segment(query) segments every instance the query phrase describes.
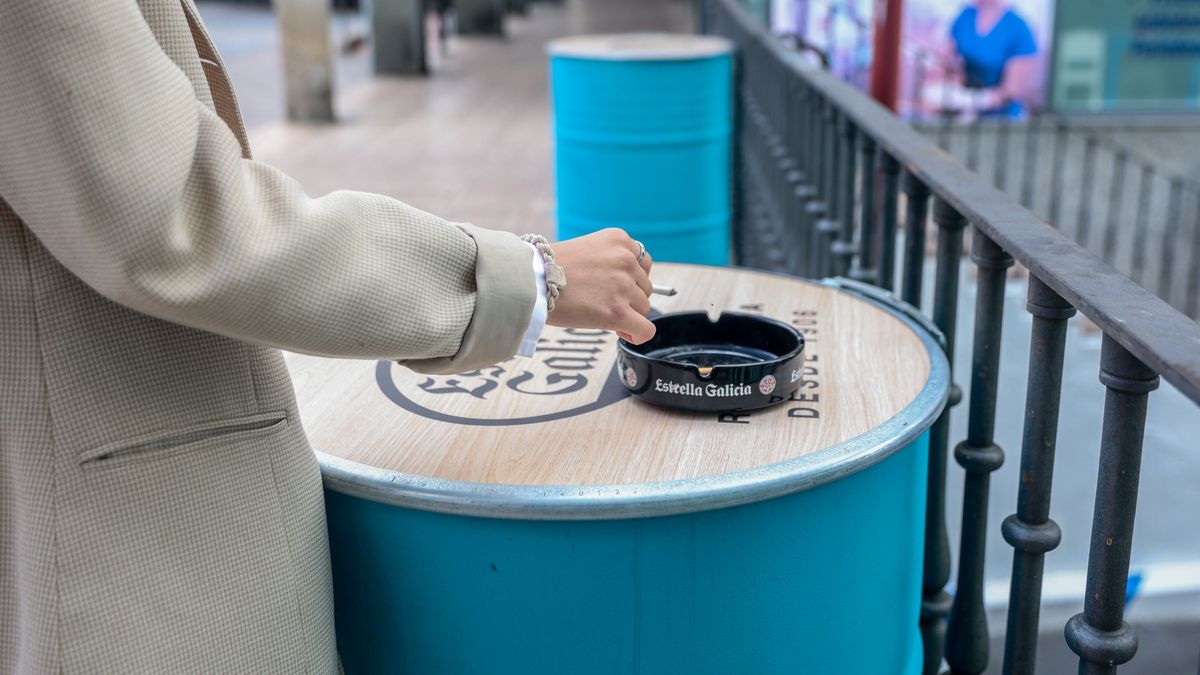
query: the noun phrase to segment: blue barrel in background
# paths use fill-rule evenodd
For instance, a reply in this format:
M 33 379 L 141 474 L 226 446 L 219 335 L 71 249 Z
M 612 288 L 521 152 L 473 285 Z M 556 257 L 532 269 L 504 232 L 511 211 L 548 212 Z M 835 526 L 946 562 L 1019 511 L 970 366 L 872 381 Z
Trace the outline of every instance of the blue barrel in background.
M 679 34 L 631 34 L 564 38 L 550 42 L 552 92 L 555 123 L 558 239 L 568 239 L 609 227 L 620 227 L 645 244 L 656 260 L 724 265 L 730 261 L 732 85 L 731 45 L 718 37 Z

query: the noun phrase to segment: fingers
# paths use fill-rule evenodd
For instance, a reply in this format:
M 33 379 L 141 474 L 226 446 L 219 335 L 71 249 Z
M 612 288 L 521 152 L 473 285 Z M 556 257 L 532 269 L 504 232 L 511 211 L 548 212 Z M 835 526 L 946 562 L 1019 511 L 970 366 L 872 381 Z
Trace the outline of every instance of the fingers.
M 650 310 L 650 303 L 648 295 L 644 296 L 639 293 L 635 292 L 632 297 L 630 303 L 631 308 L 639 314 L 643 316 L 647 316 Z
M 653 286 L 648 276 L 644 272 L 639 269 L 633 275 L 635 284 L 646 297 L 649 297 L 653 291 Z
M 648 275 L 650 273 L 652 265 L 652 257 L 648 251 L 647 252 L 639 263 L 644 272 Z
M 654 324 L 644 316 L 630 308 L 628 311 L 624 312 L 615 328 L 619 335 L 623 333 L 622 338 L 633 344 L 641 344 L 649 340 L 654 336 L 656 329 Z

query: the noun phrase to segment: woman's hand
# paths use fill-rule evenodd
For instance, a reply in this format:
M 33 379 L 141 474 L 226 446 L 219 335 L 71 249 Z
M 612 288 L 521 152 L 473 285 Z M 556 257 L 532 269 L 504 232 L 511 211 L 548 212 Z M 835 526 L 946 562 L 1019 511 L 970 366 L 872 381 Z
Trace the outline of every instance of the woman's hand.
M 635 344 L 640 344 L 655 336 L 655 326 L 646 317 L 650 310 L 649 297 L 653 288 L 648 276 L 652 262 L 647 252 L 639 263 L 637 257 L 642 248 L 627 233 L 619 229 L 608 229 L 554 244 L 555 260 L 566 272 L 567 284 L 558 297 L 554 311 L 547 318 L 548 324 L 564 327 L 613 330 L 623 339 Z

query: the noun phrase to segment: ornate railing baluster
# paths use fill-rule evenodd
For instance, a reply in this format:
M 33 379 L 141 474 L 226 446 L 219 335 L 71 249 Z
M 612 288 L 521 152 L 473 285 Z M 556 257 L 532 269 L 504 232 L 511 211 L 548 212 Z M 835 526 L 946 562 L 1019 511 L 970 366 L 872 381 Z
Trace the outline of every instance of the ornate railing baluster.
M 815 146 L 812 142 L 812 108 L 815 97 L 804 82 L 798 82 L 796 94 L 797 123 L 795 155 L 799 163 L 800 179 L 793 194 L 797 209 L 797 230 L 793 236 L 788 254 L 792 274 L 809 275 L 809 248 L 811 229 L 809 206 L 816 193 L 813 181 L 816 174 L 814 166 L 815 154 Z
M 972 171 L 977 171 L 979 167 L 980 150 L 981 140 L 981 123 L 978 118 L 968 123 L 967 138 L 967 154 L 966 163 L 968 168 Z
M 807 275 L 817 277 L 822 275 L 824 244 L 821 229 L 828 212 L 827 204 L 830 167 L 830 156 L 828 140 L 828 103 L 818 95 L 814 93 L 811 111 L 812 116 L 813 138 L 812 149 L 814 194 L 807 207 L 809 240 L 807 246 L 808 260 Z
M 1010 125 L 1007 118 L 1002 116 L 997 122 L 995 149 L 996 156 L 994 166 L 994 183 L 1001 190 L 1007 190 L 1007 175 L 1009 156 L 1009 139 Z
M 1044 555 L 1059 544 L 1061 536 L 1058 526 L 1049 516 L 1052 480 L 1061 392 L 1067 321 L 1075 312 L 1074 308 L 1035 276 L 1029 278 L 1027 309 L 1033 315 L 1017 510 L 1004 521 L 1002 531 L 1004 538 L 1014 549 L 1003 670 L 1003 675 L 1034 675 L 1035 669 Z
M 1188 274 L 1188 281 L 1185 310 L 1186 314 L 1193 318 L 1200 318 L 1200 274 Z M 1192 227 L 1191 270 L 1200 267 L 1200 227 Z M 1200 212 L 1200 196 L 1197 196 L 1197 212 Z
M 1154 174 L 1153 166 L 1143 164 L 1140 177 L 1134 229 L 1133 248 L 1131 263 L 1132 272 L 1131 277 L 1140 284 L 1144 282 L 1146 242 L 1150 235 L 1148 231 L 1149 200 Z M 1159 297 L 1165 297 L 1159 289 Z M 1170 241 L 1164 238 L 1164 242 Z
M 924 674 L 931 675 L 937 673 L 943 657 L 946 632 L 945 618 L 950 612 L 952 599 L 944 589 L 950 575 L 950 553 L 945 518 L 945 489 L 950 409 L 962 397 L 959 388 L 953 384 L 949 402 L 930 430 L 930 449 L 927 479 L 927 495 L 925 529 L 923 589 L 920 624 L 924 645 Z M 963 249 L 963 230 L 966 225 L 966 219 L 943 199 L 937 196 L 934 201 L 934 221 L 938 228 L 934 299 L 932 319 L 945 336 L 948 358 L 952 366 L 954 360 L 960 263 Z
M 1062 203 L 1062 181 L 1065 170 L 1065 160 L 1069 140 L 1067 127 L 1062 121 L 1058 121 L 1055 128 L 1055 137 L 1053 163 L 1053 168 L 1050 179 L 1050 189 L 1048 213 L 1049 223 L 1056 228 L 1060 227 L 1060 223 Z
M 903 189 L 907 198 L 905 229 L 905 245 L 901 273 L 902 278 L 901 299 L 915 307 L 920 307 L 925 255 L 925 239 L 926 221 L 930 191 L 927 186 L 911 173 L 906 172 L 903 181 Z
M 878 285 L 891 292 L 895 287 L 895 252 L 897 221 L 900 163 L 889 154 L 883 151 L 881 159 L 882 191 L 882 203 L 880 207 L 880 247 L 878 267 Z
M 874 253 L 877 214 L 875 210 L 877 181 L 876 162 L 876 147 L 874 142 L 867 134 L 860 134 L 859 145 L 862 155 L 861 178 L 861 204 L 859 238 L 857 262 L 851 271 L 851 276 L 857 280 L 879 284 Z
M 1121 216 L 1127 159 L 1127 155 L 1124 150 L 1118 150 L 1115 154 L 1114 165 L 1109 195 L 1109 201 L 1106 224 L 1103 242 L 1103 259 L 1111 262 L 1114 258 L 1118 224 L 1121 220 Z
M 978 276 L 967 439 L 957 445 L 954 452 L 956 460 L 966 472 L 963 500 L 957 585 L 946 637 L 946 659 L 955 675 L 981 675 L 988 663 L 988 631 L 983 598 L 983 582 L 987 529 L 987 514 L 990 474 L 1002 465 L 1004 457 L 1002 450 L 994 441 L 995 413 L 1006 273 L 1013 260 L 992 240 L 977 229 L 973 234 L 973 260 L 978 266 Z
M 826 163 L 823 169 L 823 186 L 819 193 L 819 197 L 825 209 L 825 216 L 817 222 L 817 231 L 818 243 L 816 272 L 819 277 L 829 276 L 834 270 L 833 242 L 839 229 L 838 220 L 838 206 L 839 148 L 836 111 L 831 102 L 826 101 L 822 111 Z
M 1123 618 L 1138 489 L 1148 394 L 1159 386 L 1157 374 L 1106 334 L 1102 346 L 1100 379 L 1106 388 L 1100 458 L 1087 577 L 1084 611 L 1067 622 L 1065 634 L 1068 645 L 1080 657 L 1079 674 L 1084 675 L 1114 675 L 1118 666 L 1130 660 L 1137 650 L 1137 637 Z
M 1183 242 L 1178 242 L 1181 225 L 1181 206 L 1183 186 L 1182 178 L 1176 177 L 1171 180 L 1169 190 L 1168 205 L 1164 233 L 1161 265 L 1157 293 L 1162 298 L 1170 302 L 1173 283 L 1176 255 L 1175 247 Z
M 1086 140 L 1083 156 L 1083 175 L 1080 190 L 1080 199 L 1077 217 L 1077 232 L 1075 237 L 1081 246 L 1088 247 L 1091 219 L 1091 207 L 1095 169 L 1095 159 L 1097 140 L 1094 134 L 1089 134 Z
M 1033 115 L 1026 126 L 1020 201 L 1027 208 L 1032 208 L 1034 193 L 1035 178 L 1037 171 L 1037 158 L 1041 128 L 1042 115 Z
M 856 133 L 853 124 L 843 115 L 840 120 L 838 192 L 839 205 L 837 211 L 839 228 L 832 246 L 834 268 L 832 273 L 837 276 L 847 276 L 855 253 L 854 234 L 854 220 L 856 161 L 857 154 L 855 144 Z

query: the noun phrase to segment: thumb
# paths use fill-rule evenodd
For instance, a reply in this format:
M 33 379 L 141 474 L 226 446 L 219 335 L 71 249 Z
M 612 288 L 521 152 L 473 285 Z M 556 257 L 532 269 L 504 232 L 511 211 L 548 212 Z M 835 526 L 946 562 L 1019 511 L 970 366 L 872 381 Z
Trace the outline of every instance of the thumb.
M 630 307 L 624 314 L 621 319 L 615 327 L 618 333 L 631 344 L 641 344 L 653 338 L 656 332 L 656 326 L 648 319 Z

